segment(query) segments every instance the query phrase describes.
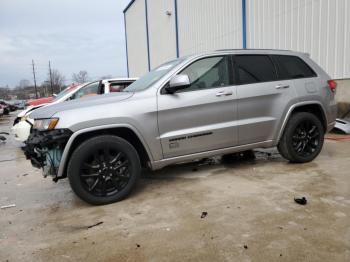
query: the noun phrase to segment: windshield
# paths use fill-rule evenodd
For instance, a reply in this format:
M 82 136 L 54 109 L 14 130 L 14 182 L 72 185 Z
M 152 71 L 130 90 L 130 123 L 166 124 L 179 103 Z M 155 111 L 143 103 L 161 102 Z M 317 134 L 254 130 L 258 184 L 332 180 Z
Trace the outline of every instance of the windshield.
M 79 85 L 72 87 L 68 87 L 62 91 L 57 95 L 54 97 L 53 102 L 58 100 L 73 90 L 80 86 L 81 85 Z
M 148 88 L 160 79 L 167 73 L 177 65 L 184 60 L 182 59 L 177 59 L 172 61 L 171 61 L 161 65 L 143 76 L 138 80 L 133 83 L 124 89 L 123 92 L 135 92 L 144 90 Z

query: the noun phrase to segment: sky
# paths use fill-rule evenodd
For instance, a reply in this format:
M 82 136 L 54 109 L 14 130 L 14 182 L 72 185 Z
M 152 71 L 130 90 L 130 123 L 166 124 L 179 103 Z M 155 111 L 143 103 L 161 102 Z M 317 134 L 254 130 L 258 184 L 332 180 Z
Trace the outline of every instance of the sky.
M 92 80 L 109 74 L 114 77 L 126 76 L 126 58 L 123 10 L 131 0 L 0 0 L 0 87 L 8 86 L 12 88 L 19 84 L 20 79 L 29 79 L 33 84 L 33 76 L 31 64 L 33 58 L 34 60 L 38 85 L 47 79 L 49 59 L 52 68 L 57 70 L 65 76 L 67 85 L 72 82 L 72 74 L 77 73 L 81 70 L 86 70 Z

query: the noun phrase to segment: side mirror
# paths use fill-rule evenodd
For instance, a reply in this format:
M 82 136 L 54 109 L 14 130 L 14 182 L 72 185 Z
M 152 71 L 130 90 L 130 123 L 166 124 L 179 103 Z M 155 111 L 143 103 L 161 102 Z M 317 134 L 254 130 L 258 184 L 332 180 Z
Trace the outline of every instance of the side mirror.
M 169 94 L 173 94 L 179 90 L 180 90 L 184 89 L 190 85 L 190 81 L 188 75 L 184 74 L 178 74 L 180 75 L 175 75 L 170 81 L 168 85 L 165 89 Z

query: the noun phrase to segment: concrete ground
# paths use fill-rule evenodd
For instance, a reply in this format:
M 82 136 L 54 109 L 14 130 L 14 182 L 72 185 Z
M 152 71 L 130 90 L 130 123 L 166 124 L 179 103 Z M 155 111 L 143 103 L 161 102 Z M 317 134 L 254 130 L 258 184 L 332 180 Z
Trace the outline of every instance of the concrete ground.
M 195 163 L 167 168 L 152 174 L 145 174 L 132 194 L 125 201 L 105 206 L 90 206 L 81 201 L 72 192 L 66 179 L 55 184 L 49 179 L 42 178 L 40 171 L 32 167 L 24 157 L 17 143 L 10 139 L 6 144 L 0 144 L 0 206 L 14 204 L 12 208 L 0 209 L 0 261 L 350 261 L 350 142 L 327 141 L 320 156 L 313 162 L 305 164 L 290 164 L 281 158 L 275 150 L 256 153 L 257 159 L 234 161 L 225 164 L 220 162 Z M 2 117 L 0 121 L 0 131 L 8 131 L 14 117 Z M 305 196 L 309 202 L 304 206 L 296 204 L 293 197 Z

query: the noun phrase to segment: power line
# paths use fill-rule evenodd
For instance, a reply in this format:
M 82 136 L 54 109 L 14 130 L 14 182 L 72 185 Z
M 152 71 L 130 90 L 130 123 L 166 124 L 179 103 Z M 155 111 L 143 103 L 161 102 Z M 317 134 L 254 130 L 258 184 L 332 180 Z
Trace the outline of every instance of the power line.
M 34 80 L 35 92 L 36 98 L 38 98 L 37 87 L 36 82 L 36 78 L 34 65 L 34 61 L 32 58 L 32 64 L 33 76 Z
M 51 68 L 50 59 L 49 62 L 49 71 L 50 79 L 50 83 L 52 94 L 53 96 L 54 93 L 52 79 L 52 75 Z

